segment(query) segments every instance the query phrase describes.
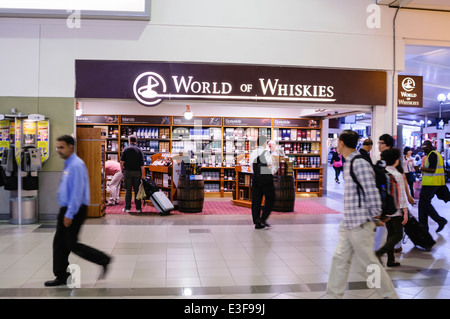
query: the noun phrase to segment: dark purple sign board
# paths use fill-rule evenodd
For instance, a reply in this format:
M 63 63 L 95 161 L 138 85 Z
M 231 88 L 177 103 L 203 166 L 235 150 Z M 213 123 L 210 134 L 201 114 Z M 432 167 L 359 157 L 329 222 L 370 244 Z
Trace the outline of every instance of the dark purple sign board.
M 386 105 L 386 71 L 377 71 L 313 68 L 289 67 L 256 65 L 158 62 L 90 60 L 75 60 L 76 83 L 75 98 L 127 99 L 133 99 L 146 106 L 155 106 L 165 100 L 197 100 L 220 101 L 270 102 L 364 105 Z

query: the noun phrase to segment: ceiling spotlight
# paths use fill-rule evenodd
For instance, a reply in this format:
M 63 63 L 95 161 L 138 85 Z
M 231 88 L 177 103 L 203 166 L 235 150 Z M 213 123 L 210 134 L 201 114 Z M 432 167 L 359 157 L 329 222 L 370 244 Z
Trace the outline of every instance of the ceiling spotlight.
M 193 118 L 193 113 L 190 109 L 190 105 L 186 105 L 186 110 L 183 114 L 185 118 L 185 119 L 189 120 Z
M 441 93 L 442 94 L 439 94 L 437 98 L 439 102 L 443 102 L 447 99 L 446 98 L 445 94 Z
M 450 100 L 450 93 L 447 94 L 447 99 Z

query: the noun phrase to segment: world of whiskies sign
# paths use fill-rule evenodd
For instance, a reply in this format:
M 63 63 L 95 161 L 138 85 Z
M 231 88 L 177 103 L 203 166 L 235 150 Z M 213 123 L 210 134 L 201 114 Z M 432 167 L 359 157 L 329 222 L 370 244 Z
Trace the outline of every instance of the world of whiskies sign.
M 398 107 L 423 107 L 423 78 L 424 77 L 420 76 L 398 75 Z
M 378 71 L 313 68 L 236 64 L 222 64 L 155 62 L 88 60 L 75 60 L 76 82 L 75 98 L 133 99 L 145 106 L 153 107 L 165 100 L 198 100 L 221 101 L 271 102 L 337 104 L 358 105 L 386 105 L 386 72 Z

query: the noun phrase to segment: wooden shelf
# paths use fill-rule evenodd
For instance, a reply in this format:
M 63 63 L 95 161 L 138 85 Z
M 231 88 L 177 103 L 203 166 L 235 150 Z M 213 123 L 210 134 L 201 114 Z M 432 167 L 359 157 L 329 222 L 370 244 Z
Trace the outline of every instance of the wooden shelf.
M 84 162 L 87 168 L 89 175 L 90 197 L 90 202 L 87 209 L 87 217 L 101 217 L 105 215 L 106 201 L 106 180 L 104 177 L 104 153 L 104 140 L 101 139 L 101 128 L 77 128 L 77 154 Z
M 269 134 L 280 146 L 289 143 L 300 143 L 309 145 L 314 143 L 321 145 L 323 139 L 325 138 L 322 133 L 322 123 L 320 119 L 281 119 L 206 117 L 196 117 L 192 120 L 186 120 L 182 117 L 171 116 L 113 115 L 106 121 L 104 116 L 96 115 L 85 115 L 82 123 L 77 123 L 77 127 L 102 127 L 102 138 L 107 148 L 108 143 L 113 143 L 117 147 L 117 151 L 106 150 L 103 155 L 104 162 L 110 155 L 120 160 L 123 143 L 128 138 L 123 132 L 133 129 L 149 130 L 158 128 L 158 137 L 139 137 L 138 141 L 147 142 L 153 141 L 169 144 L 164 146 L 166 153 L 172 153 L 174 142 L 190 141 L 197 143 L 215 144 L 212 150 L 205 149 L 196 151 L 195 154 L 210 154 L 219 159 L 218 163 L 223 163 L 225 159 L 244 154 L 250 154 L 252 150 L 244 150 L 240 149 L 229 152 L 224 149 L 227 142 L 232 142 L 235 148 L 235 143 L 244 143 L 237 147 L 245 147 L 246 142 L 252 145 L 256 143 L 256 138 L 236 138 L 225 134 L 237 129 L 245 135 L 250 128 L 249 137 L 257 131 L 260 134 Z M 293 167 L 296 185 L 303 182 L 316 183 L 319 191 L 314 193 L 318 196 L 322 196 L 323 167 Z M 235 167 L 222 166 L 212 166 L 200 167 L 205 171 L 220 171 L 220 179 L 214 180 L 205 179 L 205 182 L 220 183 L 220 192 L 204 192 L 209 194 L 222 197 L 228 196 L 233 192 L 223 190 L 226 182 L 229 189 L 236 180 L 237 176 L 232 180 L 225 178 L 225 171 L 230 170 L 235 170 Z M 202 128 L 219 129 L 222 137 L 219 139 L 204 135 L 205 138 L 188 139 L 185 134 L 183 138 L 178 137 L 182 136 L 177 129 L 186 128 L 189 135 L 189 128 L 195 129 L 194 120 L 202 121 Z M 279 139 L 282 130 L 296 130 L 311 131 L 310 133 L 315 139 L 296 138 Z M 309 162 L 314 162 L 322 159 L 322 154 L 320 150 L 306 153 L 300 152 L 296 153 L 290 152 L 285 157 L 296 158 L 298 163 L 301 157 L 309 158 L 319 157 Z M 298 171 L 318 171 L 320 177 L 317 181 L 297 180 Z M 172 167 L 158 166 L 151 166 L 151 172 L 156 173 L 172 174 Z M 143 149 L 145 159 L 162 152 L 155 147 L 156 152 L 151 152 Z M 311 194 L 311 192 L 297 192 L 297 195 L 306 194 Z M 218 132 L 212 132 L 217 134 L 213 137 L 218 137 Z M 249 189 L 252 187 L 240 185 Z M 177 191 L 170 188 L 172 193 Z M 116 134 L 113 138 L 111 134 Z

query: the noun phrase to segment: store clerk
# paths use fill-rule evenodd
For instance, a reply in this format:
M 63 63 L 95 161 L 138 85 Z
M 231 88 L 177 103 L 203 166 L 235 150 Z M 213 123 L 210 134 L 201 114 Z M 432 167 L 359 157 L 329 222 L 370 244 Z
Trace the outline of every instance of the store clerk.
M 249 161 L 250 167 L 252 174 L 252 214 L 253 222 L 255 225 L 255 229 L 263 229 L 271 228 L 267 221 L 273 207 L 275 198 L 274 182 L 271 167 L 272 169 L 272 157 L 270 153 L 267 149 L 267 138 L 263 135 L 259 137 L 259 146 L 251 153 Z M 263 195 L 265 198 L 264 208 L 261 210 Z

